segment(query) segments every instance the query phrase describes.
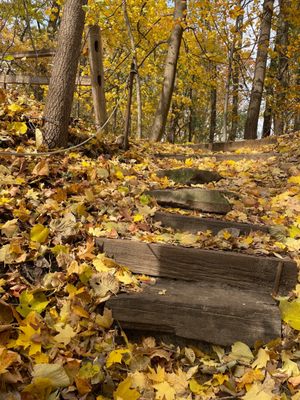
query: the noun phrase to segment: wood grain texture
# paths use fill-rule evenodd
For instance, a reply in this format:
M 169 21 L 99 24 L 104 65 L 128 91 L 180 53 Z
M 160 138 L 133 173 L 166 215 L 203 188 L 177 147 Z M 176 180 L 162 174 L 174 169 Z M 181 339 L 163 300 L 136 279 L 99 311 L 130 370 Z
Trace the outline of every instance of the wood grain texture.
M 232 210 L 230 204 L 221 191 L 215 190 L 210 190 L 195 188 L 180 188 L 178 189 L 160 189 L 148 191 L 147 194 L 155 198 L 158 204 L 166 206 L 196 210 L 213 213 L 224 214 Z
M 230 151 L 242 148 L 258 148 L 261 146 L 272 144 L 276 144 L 278 140 L 276 136 L 272 136 L 270 137 L 254 140 L 248 139 L 250 140 L 244 140 L 224 142 L 216 142 L 212 144 L 210 143 L 188 144 L 184 146 L 196 149 L 208 149 L 214 151 Z
M 0 77 L 0 84 L 20 84 L 41 85 L 49 85 L 49 82 L 50 78 L 45 76 L 32 76 L 16 74 L 17 75 L 9 75 L 1 74 Z M 90 77 L 84 77 L 76 78 L 76 85 L 85 86 L 91 86 L 91 82 Z
M 158 279 L 156 285 L 145 288 L 143 292 L 130 294 L 121 294 L 110 299 L 105 305 L 112 310 L 114 318 L 119 321 L 122 327 L 132 329 L 141 329 L 153 331 L 171 333 L 181 337 L 205 341 L 222 345 L 229 345 L 237 341 L 241 341 L 252 346 L 257 339 L 266 342 L 281 336 L 281 323 L 279 310 L 275 303 L 270 296 L 252 291 L 243 291 L 224 286 L 208 285 L 204 283 L 187 282 L 165 279 Z M 166 290 L 164 295 L 160 294 L 162 290 Z
M 208 218 L 205 218 L 189 216 L 172 213 L 160 212 L 156 212 L 153 218 L 154 221 L 161 222 L 162 226 L 169 227 L 177 230 L 186 231 L 193 233 L 196 233 L 200 231 L 205 231 L 209 230 L 216 234 L 223 229 L 235 229 L 239 230 L 241 234 L 248 234 L 252 231 L 257 231 L 268 232 L 269 230 L 268 226 L 260 225 L 233 222 L 231 221 L 225 221 Z
M 297 283 L 297 265 L 290 260 L 282 260 L 272 257 L 264 257 L 252 256 L 238 253 L 188 248 L 172 245 L 147 243 L 130 240 L 124 240 L 100 238 L 96 240 L 97 246 L 109 256 L 113 258 L 119 263 L 126 266 L 135 273 L 151 275 L 157 277 L 162 277 L 202 282 L 209 284 L 229 285 L 236 288 L 259 291 L 271 295 L 275 284 L 277 268 L 279 261 L 283 261 L 283 269 L 279 285 L 279 294 L 283 295 L 288 293 Z
M 233 153 L 229 154 L 217 154 L 213 153 L 209 154 L 181 154 L 161 153 L 157 153 L 153 155 L 157 158 L 169 158 L 179 160 L 185 160 L 189 158 L 214 158 L 218 161 L 227 160 L 232 160 L 237 161 L 245 159 L 246 160 L 264 160 L 279 155 L 275 152 L 267 152 L 269 153 L 237 154 Z

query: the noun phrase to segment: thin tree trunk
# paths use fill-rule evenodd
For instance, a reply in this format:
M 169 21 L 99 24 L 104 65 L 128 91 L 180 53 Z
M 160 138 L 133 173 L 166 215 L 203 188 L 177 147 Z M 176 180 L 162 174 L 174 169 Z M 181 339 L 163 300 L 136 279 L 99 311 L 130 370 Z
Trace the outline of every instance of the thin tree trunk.
M 193 90 L 194 89 L 190 88 L 189 95 L 191 102 L 191 104 L 189 108 L 189 113 L 188 130 L 188 142 L 192 142 L 192 140 L 194 132 L 194 123 L 193 118 L 194 120 L 193 99 Z
M 49 86 L 49 91 L 46 102 L 44 114 L 45 123 L 44 128 L 44 141 L 50 148 L 57 147 L 63 147 L 67 145 L 68 137 L 68 128 L 74 94 L 76 73 L 80 54 L 82 34 L 84 26 L 85 14 L 82 6 L 86 4 L 86 0 L 68 0 L 65 4 L 59 33 L 57 49 L 53 62 L 53 66 Z
M 244 133 L 244 139 L 257 139 L 257 131 L 259 115 L 263 91 L 266 69 L 267 60 L 272 18 L 274 0 L 264 0 L 263 7 L 263 14 L 260 31 L 258 45 L 257 55 L 255 67 L 253 83 L 247 115 Z
M 187 7 L 187 0 L 175 0 L 175 7 L 174 18 L 175 24 L 172 30 L 169 42 L 168 53 L 166 58 L 164 74 L 164 79 L 158 107 L 155 116 L 151 134 L 150 140 L 155 141 L 160 141 L 165 131 L 166 124 L 172 96 L 174 88 L 175 79 L 178 59 L 183 32 L 183 28 L 180 20 L 184 19 Z
M 123 150 L 128 150 L 129 146 L 129 139 L 131 120 L 131 108 L 132 100 L 133 86 L 135 71 L 135 66 L 133 62 L 131 65 L 131 69 L 129 77 L 128 88 L 128 96 L 126 112 L 125 119 L 125 127 L 124 131 L 123 144 L 122 146 Z
M 295 114 L 294 121 L 294 125 L 293 130 L 296 131 L 300 131 L 300 106 L 299 108 L 300 100 L 300 95 L 297 100 L 298 100 L 297 104 L 298 106 Z M 299 89 L 299 93 L 300 91 L 300 67 L 299 67 L 297 72 L 297 76 L 298 75 L 296 80 L 296 84 Z
M 231 128 L 230 133 L 228 139 L 230 141 L 235 141 L 237 135 L 239 118 L 238 112 L 239 98 L 239 88 L 240 74 L 239 57 L 238 50 L 242 48 L 243 36 L 243 32 L 242 28 L 243 24 L 243 13 L 237 17 L 236 22 L 236 29 L 237 41 L 236 45 L 234 49 L 232 77 L 232 84 L 233 88 L 232 99 L 232 107 L 231 124 Z M 241 3 L 239 0 L 239 6 Z
M 271 60 L 267 75 L 268 75 L 268 81 L 266 85 L 266 101 L 264 113 L 264 117 L 262 136 L 265 137 L 270 136 L 271 132 L 273 116 L 273 105 L 274 87 L 273 89 L 275 75 L 276 73 L 276 66 L 277 62 L 276 57 L 272 57 Z M 274 52 L 276 52 L 276 44 L 278 35 L 278 31 L 277 30 L 276 36 Z
M 137 139 L 141 139 L 142 137 L 142 104 L 141 85 L 141 81 L 140 76 L 138 70 L 136 70 L 136 86 L 137 106 L 137 132 L 136 137 Z
M 288 0 L 279 0 L 279 5 L 280 9 L 279 13 L 278 30 L 279 34 L 277 50 L 278 54 L 277 82 L 278 84 L 276 89 L 275 100 L 274 128 L 275 135 L 282 135 L 284 132 L 284 124 L 285 114 L 287 110 L 285 108 L 286 98 L 288 86 L 288 60 L 287 51 L 289 35 L 289 24 L 286 18 L 286 9 L 288 5 Z
M 129 36 L 132 55 L 132 61 L 134 65 L 134 68 L 136 72 L 136 85 L 137 107 L 137 129 L 136 138 L 141 140 L 142 136 L 142 105 L 141 86 L 141 82 L 140 77 L 138 71 L 138 65 L 136 53 L 136 48 L 129 18 L 127 10 L 127 5 L 126 0 L 122 0 L 124 18 L 127 29 L 128 35 Z
M 223 115 L 223 127 L 224 141 L 227 141 L 228 135 L 227 124 L 228 126 L 228 111 L 230 92 L 230 87 L 232 75 L 232 70 L 233 56 L 235 48 L 235 38 L 232 42 L 230 49 L 228 60 L 228 69 L 226 82 L 225 89 L 224 110 Z
M 101 34 L 99 26 L 95 25 L 89 27 L 88 43 L 89 45 L 89 58 L 91 74 L 92 95 L 94 108 L 95 118 L 97 129 L 101 128 L 107 120 L 107 115 L 105 94 L 104 87 L 104 78 L 103 55 Z M 107 132 L 107 126 L 105 126 L 104 131 Z

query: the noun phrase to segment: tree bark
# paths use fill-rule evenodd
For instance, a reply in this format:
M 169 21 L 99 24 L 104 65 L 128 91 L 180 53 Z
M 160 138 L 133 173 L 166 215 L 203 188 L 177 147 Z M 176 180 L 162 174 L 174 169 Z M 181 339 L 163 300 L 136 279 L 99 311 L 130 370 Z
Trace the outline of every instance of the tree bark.
M 165 64 L 164 79 L 162 89 L 158 106 L 154 120 L 150 137 L 150 140 L 155 141 L 160 141 L 165 131 L 166 124 L 172 96 L 174 88 L 175 79 L 178 59 L 183 32 L 183 28 L 181 22 L 185 17 L 187 6 L 187 0 L 175 0 L 175 5 L 174 18 L 175 24 L 170 35 L 168 51 Z
M 129 148 L 129 139 L 131 120 L 131 108 L 132 100 L 133 86 L 135 71 L 135 66 L 133 62 L 132 61 L 130 75 L 129 74 L 128 90 L 128 96 L 126 112 L 125 119 L 125 127 L 124 132 L 122 149 L 124 150 L 128 150 Z
M 228 138 L 229 141 L 235 141 L 237 135 L 239 118 L 238 112 L 239 98 L 239 90 L 240 74 L 239 57 L 238 50 L 242 48 L 243 36 L 243 32 L 242 28 L 243 24 L 243 13 L 237 17 L 236 22 L 236 30 L 235 28 L 237 38 L 236 45 L 234 49 L 233 59 L 232 74 L 232 91 L 233 89 L 232 98 L 232 106 L 231 125 L 231 129 Z M 239 5 L 242 3 L 239 1 Z
M 82 6 L 86 4 L 86 0 L 68 0 L 65 4 L 59 33 L 57 49 L 53 62 L 53 66 L 49 86 L 49 91 L 46 102 L 44 113 L 45 124 L 44 127 L 44 141 L 50 148 L 57 147 L 66 147 L 68 139 L 68 128 L 72 105 L 74 92 L 77 67 L 80 54 L 82 34 L 84 26 L 85 14 Z
M 95 121 L 98 129 L 103 126 L 107 119 L 106 101 L 105 97 L 104 86 L 104 78 L 103 55 L 101 34 L 99 26 L 95 25 L 89 27 L 89 35 L 88 39 L 89 49 L 89 56 L 91 75 L 92 96 L 93 100 L 94 109 L 95 117 Z M 107 132 L 107 127 L 106 125 L 103 132 Z
M 278 25 L 278 37 L 277 50 L 278 56 L 277 79 L 277 84 L 275 98 L 274 130 L 275 135 L 282 135 L 284 132 L 284 122 L 286 111 L 285 107 L 287 91 L 288 87 L 288 59 L 287 52 L 289 37 L 289 24 L 286 17 L 286 9 L 288 5 L 288 0 L 279 0 L 279 8 L 280 6 Z
M 129 36 L 132 55 L 132 61 L 134 65 L 134 69 L 136 72 L 136 88 L 137 110 L 137 129 L 136 138 L 141 140 L 142 136 L 142 103 L 141 86 L 141 82 L 138 70 L 138 65 L 136 53 L 136 48 L 129 18 L 127 10 L 127 5 L 126 0 L 122 0 L 124 18 L 127 29 L 128 35 Z
M 257 131 L 259 115 L 263 91 L 264 85 L 268 52 L 269 43 L 274 0 L 264 0 L 263 7 L 263 15 L 261 23 L 258 45 L 257 55 L 251 94 L 247 115 L 244 133 L 244 139 L 257 139 Z

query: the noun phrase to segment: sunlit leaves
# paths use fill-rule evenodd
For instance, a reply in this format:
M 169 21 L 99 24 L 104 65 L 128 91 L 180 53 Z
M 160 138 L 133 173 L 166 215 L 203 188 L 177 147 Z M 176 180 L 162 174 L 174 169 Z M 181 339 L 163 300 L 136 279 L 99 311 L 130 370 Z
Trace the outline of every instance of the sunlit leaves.
M 289 299 L 281 299 L 280 302 L 280 308 L 282 319 L 287 323 L 293 328 L 297 330 L 300 330 L 300 300 L 298 297 L 297 299 L 290 301 L 287 300 Z
M 40 314 L 47 306 L 49 303 L 44 293 L 32 293 L 26 290 L 22 292 L 19 299 L 20 303 L 18 307 L 16 308 L 19 313 L 24 317 L 28 317 L 27 316 L 30 312 L 34 311 Z
M 35 242 L 42 243 L 43 243 L 47 240 L 49 233 L 49 228 L 46 227 L 41 224 L 36 224 L 38 225 L 33 226 L 30 232 L 30 239 Z

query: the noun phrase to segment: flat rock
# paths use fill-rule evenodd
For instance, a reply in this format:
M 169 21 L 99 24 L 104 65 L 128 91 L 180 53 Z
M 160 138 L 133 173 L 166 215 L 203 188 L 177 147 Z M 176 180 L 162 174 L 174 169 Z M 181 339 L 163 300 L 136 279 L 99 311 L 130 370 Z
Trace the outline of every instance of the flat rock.
M 189 209 L 212 213 L 225 214 L 231 210 L 231 205 L 221 191 L 213 190 L 208 190 L 196 188 L 182 188 L 180 189 L 166 189 L 152 190 L 146 193 L 155 198 L 159 205 L 172 207 Z
M 211 182 L 218 181 L 223 177 L 216 172 L 205 170 L 200 170 L 196 168 L 179 168 L 177 169 L 173 169 L 161 170 L 156 173 L 157 176 L 162 177 L 167 177 L 177 183 L 189 185 L 194 184 L 203 184 Z

